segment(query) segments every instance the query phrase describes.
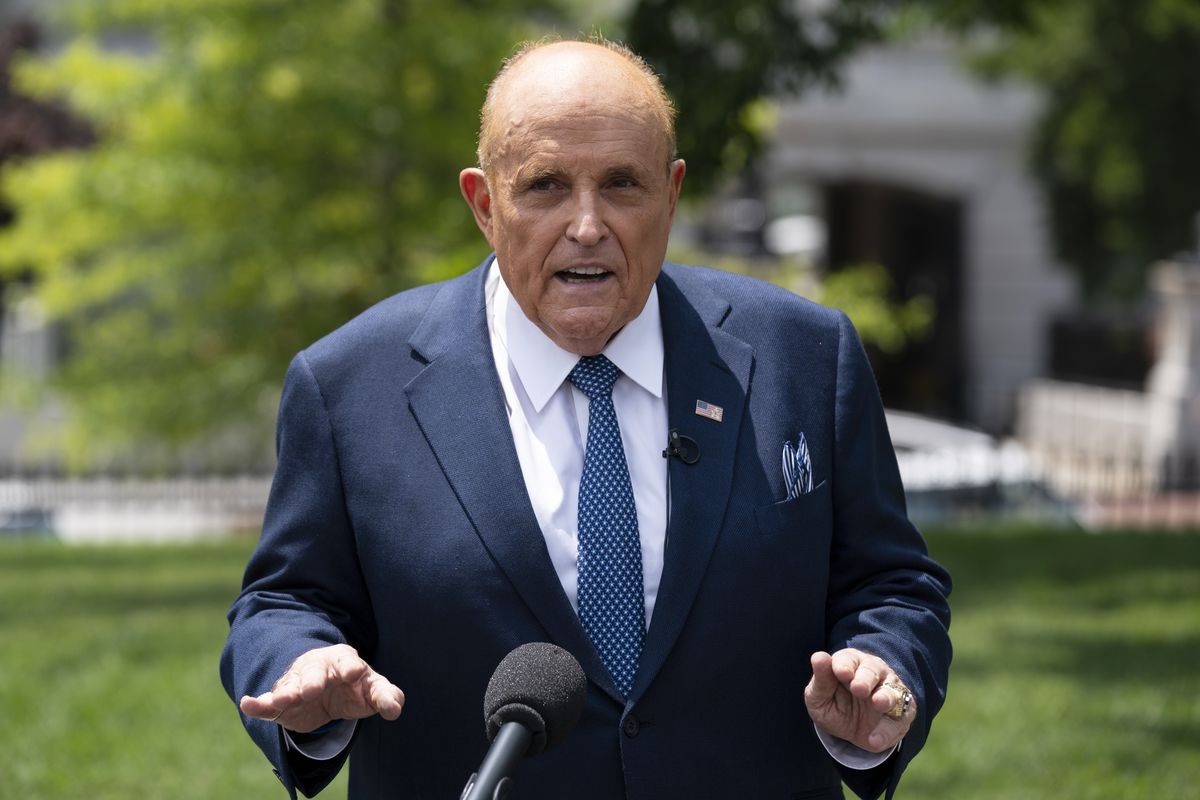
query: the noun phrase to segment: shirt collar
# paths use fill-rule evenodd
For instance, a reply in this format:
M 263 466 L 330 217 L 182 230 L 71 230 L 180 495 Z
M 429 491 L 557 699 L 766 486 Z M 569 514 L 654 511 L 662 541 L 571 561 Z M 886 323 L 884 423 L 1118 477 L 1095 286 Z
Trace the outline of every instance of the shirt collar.
M 488 281 L 496 280 L 493 309 L 494 331 L 501 341 L 530 401 L 539 413 L 579 361 L 579 356 L 557 346 L 523 313 L 499 272 L 498 264 L 494 258 Z M 641 313 L 622 328 L 602 351 L 627 377 L 656 397 L 662 397 L 664 350 L 657 288 L 654 284 Z

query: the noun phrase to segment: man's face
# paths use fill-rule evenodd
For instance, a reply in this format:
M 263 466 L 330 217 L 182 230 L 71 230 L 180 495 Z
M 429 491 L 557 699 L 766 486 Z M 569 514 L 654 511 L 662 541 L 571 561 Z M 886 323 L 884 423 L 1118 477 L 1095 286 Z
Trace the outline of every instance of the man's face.
M 523 92 L 523 102 L 508 114 L 501 146 L 485 183 L 479 170 L 465 170 L 462 177 L 463 191 L 499 261 L 502 275 L 524 313 L 561 348 L 583 355 L 597 354 L 614 334 L 640 313 L 662 265 L 684 169 L 683 161 L 670 162 L 665 140 L 649 115 L 630 106 L 624 89 L 601 85 L 585 91 L 558 91 L 552 100 Z

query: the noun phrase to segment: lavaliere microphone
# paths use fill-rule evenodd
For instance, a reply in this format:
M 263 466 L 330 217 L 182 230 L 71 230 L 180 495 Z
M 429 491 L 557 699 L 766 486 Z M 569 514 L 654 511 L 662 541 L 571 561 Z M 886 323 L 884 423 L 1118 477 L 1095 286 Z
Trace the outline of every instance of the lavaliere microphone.
M 664 458 L 674 457 L 680 459 L 685 465 L 692 465 L 698 462 L 700 458 L 700 449 L 698 443 L 690 437 L 679 434 L 675 428 L 669 432 L 669 439 L 667 447 L 661 452 Z

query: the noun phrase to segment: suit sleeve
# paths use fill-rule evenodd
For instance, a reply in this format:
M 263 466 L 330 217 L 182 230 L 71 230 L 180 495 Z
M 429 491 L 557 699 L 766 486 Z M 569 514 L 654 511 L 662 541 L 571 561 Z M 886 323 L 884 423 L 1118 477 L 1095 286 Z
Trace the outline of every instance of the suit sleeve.
M 923 537 L 908 520 L 902 485 L 879 394 L 862 345 L 850 321 L 842 314 L 840 325 L 834 429 L 834 526 L 827 619 L 830 650 L 851 647 L 882 657 L 900 676 L 918 699 L 918 715 L 896 755 L 875 769 L 859 772 L 843 769 L 843 780 L 861 797 L 874 798 L 886 789 L 890 798 L 904 770 L 926 741 L 931 721 L 944 702 L 951 652 L 948 634 L 950 578 L 946 571 L 929 557 Z
M 235 704 L 244 695 L 257 695 L 268 690 L 298 656 L 312 649 L 340 643 L 351 643 L 368 661 L 376 639 L 373 616 L 364 583 L 344 495 L 334 430 L 317 380 L 302 352 L 291 363 L 282 395 L 276 441 L 277 462 L 261 538 L 247 566 L 242 591 L 229 612 L 230 631 L 221 659 L 221 681 Z M 297 789 L 311 797 L 335 777 L 349 752 L 329 761 L 313 761 L 286 747 L 278 724 L 242 717 L 242 723 L 269 760 L 293 800 Z

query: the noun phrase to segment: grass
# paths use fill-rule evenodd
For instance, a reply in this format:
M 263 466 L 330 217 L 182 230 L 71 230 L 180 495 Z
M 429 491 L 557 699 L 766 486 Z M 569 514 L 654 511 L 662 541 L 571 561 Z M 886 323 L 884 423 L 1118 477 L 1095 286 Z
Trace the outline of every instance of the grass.
M 1200 798 L 1200 698 L 1196 680 L 1200 641 L 1200 537 L 1165 534 L 1117 534 L 1098 536 L 1069 532 L 1024 532 L 930 536 L 931 550 L 954 574 L 952 637 L 956 650 L 947 705 L 935 722 L 930 742 L 901 783 L 906 796 L 921 798 L 1120 800 Z
M 218 544 L 144 547 L 71 547 L 45 542 L 0 543 L 0 796 L 35 800 L 165 798 L 205 800 L 285 796 L 265 760 L 242 731 L 234 708 L 220 687 L 216 663 L 227 629 L 223 614 L 236 594 L 251 543 L 245 540 Z M 344 780 L 328 796 L 345 796 Z
M 1098 536 L 1046 530 L 930 534 L 931 549 L 955 574 L 953 637 L 957 646 L 949 699 L 927 746 L 900 784 L 903 798 L 1200 799 L 1200 695 L 1195 678 L 1200 644 L 1200 536 L 1124 534 Z M 282 797 L 277 781 L 240 727 L 216 677 L 216 659 L 225 635 L 224 611 L 235 593 L 250 543 L 244 540 L 215 544 L 161 547 L 68 547 L 46 542 L 0 542 L 0 796 L 45 800 L 88 798 L 217 798 Z M 324 796 L 346 796 L 343 776 Z

